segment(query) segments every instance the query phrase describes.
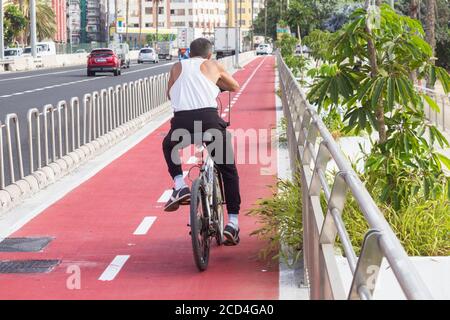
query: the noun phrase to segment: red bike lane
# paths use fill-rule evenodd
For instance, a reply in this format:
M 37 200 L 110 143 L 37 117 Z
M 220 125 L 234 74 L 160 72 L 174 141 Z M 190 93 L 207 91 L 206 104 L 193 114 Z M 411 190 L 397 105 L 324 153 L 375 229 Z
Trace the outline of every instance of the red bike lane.
M 256 219 L 245 215 L 258 198 L 270 196 L 271 192 L 268 186 L 276 183 L 276 171 L 270 170 L 267 161 L 238 164 L 242 197 L 242 208 L 240 220 L 241 242 L 237 247 L 218 247 L 212 244 L 208 271 L 198 273 L 193 260 L 191 242 L 187 225 L 189 211 L 187 206 L 174 213 L 165 213 L 159 199 L 172 185 L 161 150 L 162 141 L 170 126 L 166 122 L 133 148 L 37 216 L 10 237 L 33 237 L 46 236 L 54 238 L 42 252 L 28 253 L 0 253 L 0 260 L 33 259 L 57 259 L 61 261 L 50 273 L 28 274 L 0 274 L 0 299 L 228 299 L 279 299 L 279 278 L 277 262 L 270 265 L 257 259 L 258 252 L 266 244 L 249 234 L 258 227 Z M 275 81 L 274 56 L 256 59 L 234 75 L 242 85 L 242 93 L 233 96 L 232 119 L 231 129 L 254 129 L 270 135 L 266 138 L 255 141 L 245 140 L 245 152 L 252 146 L 264 150 L 271 147 L 270 132 L 276 125 L 274 80 Z M 145 217 L 151 217 L 152 224 L 147 233 L 145 227 L 142 235 L 134 235 Z M 276 168 L 276 152 L 271 151 L 272 168 Z M 185 164 L 183 170 L 188 170 L 191 165 Z M 242 138 L 242 132 L 236 131 L 238 135 Z

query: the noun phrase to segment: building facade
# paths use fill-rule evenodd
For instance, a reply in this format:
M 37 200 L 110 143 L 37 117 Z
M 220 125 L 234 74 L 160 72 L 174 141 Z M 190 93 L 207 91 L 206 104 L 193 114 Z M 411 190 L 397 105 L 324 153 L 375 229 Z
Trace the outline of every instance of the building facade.
M 81 13 L 80 0 L 68 0 L 67 5 L 67 28 L 68 42 L 72 44 L 77 45 L 81 42 Z
M 251 30 L 253 23 L 252 16 L 253 18 L 253 4 L 254 4 L 253 0 L 227 0 L 227 22 L 229 27 L 233 27 L 236 25 L 235 8 L 235 4 L 237 1 L 238 11 L 238 19 L 241 29 L 246 30 Z
M 127 28 L 123 34 L 129 40 L 136 39 L 136 34 L 142 34 L 157 33 L 177 33 L 177 28 L 194 28 L 196 34 L 200 34 L 206 37 L 213 37 L 215 27 L 227 26 L 227 6 L 228 0 L 129 0 L 127 6 L 127 0 L 117 0 L 118 6 L 118 17 L 124 18 Z
M 53 39 L 55 42 L 66 43 L 67 41 L 67 15 L 66 6 L 67 8 L 66 0 L 51 0 L 51 6 L 55 14 L 56 26 L 56 32 Z
M 80 41 L 84 43 L 97 42 L 105 42 L 107 34 L 106 33 L 106 0 L 80 0 Z
M 265 8 L 265 6 L 266 0 L 253 0 L 253 18 L 256 19 L 261 11 Z

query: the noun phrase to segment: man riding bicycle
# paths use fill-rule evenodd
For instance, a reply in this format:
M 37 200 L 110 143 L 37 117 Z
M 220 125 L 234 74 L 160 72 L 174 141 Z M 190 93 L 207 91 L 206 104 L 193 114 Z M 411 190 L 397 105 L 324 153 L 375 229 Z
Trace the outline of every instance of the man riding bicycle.
M 185 130 L 192 135 L 209 131 L 219 132 L 222 136 L 218 140 L 223 141 L 220 147 L 211 152 L 209 148 L 213 143 L 207 141 L 207 146 L 218 170 L 222 174 L 229 222 L 223 231 L 229 245 L 236 245 L 240 242 L 238 218 L 241 200 L 239 186 L 239 177 L 234 158 L 231 136 L 226 129 L 228 124 L 219 116 L 217 98 L 221 90 L 235 92 L 239 90 L 239 84 L 224 68 L 222 64 L 212 58 L 212 45 L 208 39 L 200 38 L 193 41 L 190 46 L 190 59 L 180 61 L 171 68 L 167 93 L 174 111 L 174 116 L 171 120 L 171 128 L 163 142 L 164 156 L 168 166 L 169 172 L 174 181 L 174 186 L 172 196 L 165 206 L 165 211 L 170 212 L 178 210 L 179 206 L 189 204 L 191 195 L 190 190 L 184 179 L 179 153 L 180 139 L 176 130 Z

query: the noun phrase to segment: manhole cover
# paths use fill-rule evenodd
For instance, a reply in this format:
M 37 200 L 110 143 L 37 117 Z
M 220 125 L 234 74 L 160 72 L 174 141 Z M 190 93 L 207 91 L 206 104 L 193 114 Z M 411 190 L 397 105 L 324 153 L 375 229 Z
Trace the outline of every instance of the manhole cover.
M 40 251 L 48 245 L 54 238 L 48 237 L 41 237 L 39 238 L 7 238 L 0 242 L 0 252 L 36 252 Z
M 0 273 L 48 273 L 61 261 L 57 260 L 13 260 L 11 261 L 0 261 Z

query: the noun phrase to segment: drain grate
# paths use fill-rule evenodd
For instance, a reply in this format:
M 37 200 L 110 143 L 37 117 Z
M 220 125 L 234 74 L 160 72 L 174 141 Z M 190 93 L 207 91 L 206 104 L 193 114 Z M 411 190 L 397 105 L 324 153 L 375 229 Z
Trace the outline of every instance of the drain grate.
M 0 242 L 0 252 L 37 252 L 42 250 L 54 239 L 50 237 L 45 237 L 27 238 L 23 237 L 21 238 L 7 238 Z
M 7 274 L 16 273 L 47 273 L 53 270 L 53 268 L 61 261 L 57 260 L 13 260 L 9 261 L 0 261 L 0 273 Z

